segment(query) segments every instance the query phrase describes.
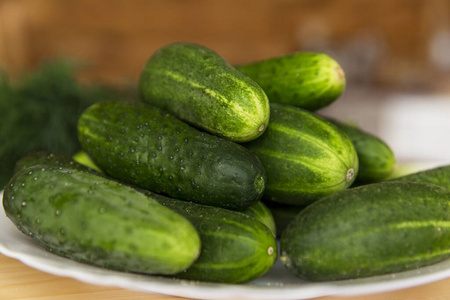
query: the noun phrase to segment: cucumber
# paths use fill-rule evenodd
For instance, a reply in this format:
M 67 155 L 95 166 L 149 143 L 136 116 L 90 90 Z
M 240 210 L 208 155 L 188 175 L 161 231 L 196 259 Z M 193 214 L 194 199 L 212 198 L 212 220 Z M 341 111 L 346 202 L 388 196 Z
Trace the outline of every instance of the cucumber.
M 77 162 L 71 157 L 64 154 L 47 151 L 36 151 L 28 154 L 20 158 L 15 164 L 14 173 L 27 168 L 38 165 L 48 165 L 60 167 L 77 169 L 86 171 L 89 170 L 87 167 Z
M 271 211 L 265 204 L 260 201 L 257 202 L 257 203 L 241 211 L 241 212 L 251 216 L 258 220 L 262 223 L 268 227 L 275 237 L 277 230 L 274 218 Z
M 238 142 L 249 141 L 256 138 L 262 134 L 267 126 L 269 118 L 269 104 L 266 94 L 255 82 L 235 69 L 223 58 L 212 50 L 200 45 L 188 43 L 174 43 L 161 48 L 152 55 L 146 63 L 139 79 L 138 86 L 141 97 L 143 101 L 162 108 L 181 119 L 210 133 Z
M 389 180 L 396 181 L 415 182 L 419 182 L 431 184 L 450 190 L 450 165 L 442 166 L 421 171 L 395 178 Z
M 314 111 L 333 103 L 343 93 L 346 84 L 346 80 L 344 72 L 338 62 L 325 53 L 303 52 L 298 52 L 291 54 L 282 56 L 274 57 L 264 60 L 236 66 L 236 69 L 248 76 L 258 83 L 266 93 L 271 103 L 279 103 L 291 105 Z
M 193 265 L 186 270 L 174 276 L 178 278 L 202 281 L 226 283 L 242 283 L 250 281 L 264 275 L 273 265 L 277 258 L 277 243 L 270 229 L 255 218 L 241 212 L 162 197 L 156 197 L 157 201 L 188 219 L 196 228 L 200 236 L 202 246 L 200 255 Z
M 247 149 L 240 145 L 225 139 L 199 131 L 160 109 L 144 103 L 112 101 L 94 104 L 82 113 L 79 122 L 79 138 L 83 149 L 104 172 L 111 177 L 154 192 L 168 195 L 172 198 L 233 209 L 243 209 L 256 203 L 261 197 L 265 187 L 266 176 L 264 168 L 258 158 Z
M 281 260 L 291 272 L 303 279 L 314 281 L 338 280 L 387 274 L 409 270 L 432 264 L 450 257 L 450 192 L 442 188 L 422 183 L 400 182 L 382 182 L 365 185 L 330 195 L 312 204 L 299 213 L 282 234 L 280 245 Z
M 276 238 L 280 238 L 283 232 L 287 227 L 290 222 L 296 217 L 298 213 L 307 206 L 301 206 L 285 204 L 278 203 L 272 202 L 268 202 L 266 205 L 270 211 L 272 216 L 275 223 L 276 233 Z
M 393 172 L 396 162 L 394 154 L 390 147 L 382 140 L 378 137 L 363 130 L 355 126 L 334 120 L 329 120 L 333 123 L 349 137 L 355 148 L 358 156 L 359 164 L 359 169 L 358 174 L 355 180 L 356 184 L 364 184 L 377 182 L 385 179 Z
M 358 171 L 358 161 L 355 149 L 348 137 L 340 131 L 332 124 L 311 112 L 303 109 L 283 104 L 272 103 L 270 124 L 264 134 L 259 138 L 244 145 L 254 153 L 261 161 L 265 169 L 267 177 L 267 182 L 263 197 L 264 200 L 303 206 L 311 203 L 322 197 L 349 187 L 353 182 Z
M 72 158 L 72 159 L 78 163 L 96 171 L 100 173 L 102 173 L 101 169 L 98 167 L 86 153 L 82 151 L 79 151 L 73 155 Z
M 21 232 L 31 237 L 50 252 L 78 261 L 109 269 L 150 274 L 174 274 L 185 270 L 198 258 L 200 250 L 200 238 L 195 228 L 183 217 L 160 204 L 153 198 L 139 192 L 132 188 L 88 171 L 40 165 L 21 170 L 15 174 L 4 190 L 3 205 L 6 214 Z

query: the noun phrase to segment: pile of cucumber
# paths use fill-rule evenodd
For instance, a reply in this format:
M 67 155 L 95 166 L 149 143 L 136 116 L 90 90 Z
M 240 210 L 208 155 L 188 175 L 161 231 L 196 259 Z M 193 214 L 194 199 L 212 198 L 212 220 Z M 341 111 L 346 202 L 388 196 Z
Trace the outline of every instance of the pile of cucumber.
M 197 44 L 174 43 L 160 49 L 152 55 L 145 65 L 138 83 L 141 102 L 109 101 L 96 103 L 85 110 L 79 118 L 78 136 L 84 152 L 72 157 L 44 152 L 32 153 L 18 161 L 14 175 L 4 189 L 3 206 L 7 215 L 20 231 L 34 239 L 49 251 L 81 262 L 115 270 L 210 282 L 243 283 L 256 279 L 267 272 L 279 257 L 289 271 L 303 279 L 314 281 L 336 280 L 371 276 L 403 271 L 431 264 L 450 257 L 450 165 L 394 179 L 389 178 L 396 163 L 393 152 L 381 139 L 358 128 L 318 115 L 317 110 L 339 99 L 345 88 L 345 75 L 339 64 L 326 54 L 301 52 L 234 67 L 212 50 Z

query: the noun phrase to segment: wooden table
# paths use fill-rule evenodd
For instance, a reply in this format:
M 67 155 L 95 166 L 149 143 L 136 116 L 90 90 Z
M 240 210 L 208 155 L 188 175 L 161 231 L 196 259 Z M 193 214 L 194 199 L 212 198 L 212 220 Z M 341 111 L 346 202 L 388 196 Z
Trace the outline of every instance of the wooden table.
M 70 300 L 106 299 L 110 300 L 127 299 L 125 300 L 144 299 L 148 300 L 152 299 L 179 300 L 188 299 L 171 296 L 157 294 L 141 293 L 115 287 L 109 287 L 93 285 L 80 282 L 74 279 L 52 275 L 32 268 L 25 265 L 19 261 L 0 254 L 0 300 L 31 299 L 55 300 L 59 299 Z M 329 297 L 317 298 L 323 300 L 340 300 L 344 299 L 359 300 L 419 300 L 423 299 L 432 300 L 443 300 L 450 299 L 450 277 L 443 280 L 429 284 L 407 289 L 390 292 L 354 297 Z

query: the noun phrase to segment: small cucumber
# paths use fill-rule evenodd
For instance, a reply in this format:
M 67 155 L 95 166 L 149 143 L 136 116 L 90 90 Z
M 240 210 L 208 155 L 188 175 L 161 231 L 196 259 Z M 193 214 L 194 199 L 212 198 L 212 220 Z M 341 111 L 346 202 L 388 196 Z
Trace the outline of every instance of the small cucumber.
M 260 201 L 257 202 L 257 203 L 241 211 L 241 212 L 251 216 L 258 220 L 269 228 L 274 235 L 275 237 L 277 230 L 274 218 L 271 211 L 265 204 Z
M 50 252 L 82 262 L 110 269 L 151 274 L 173 274 L 185 270 L 198 258 L 200 250 L 200 239 L 196 230 L 188 220 L 160 204 L 154 199 L 127 186 L 88 171 L 40 165 L 22 170 L 15 174 L 4 190 L 3 206 L 7 215 L 20 231 L 31 237 Z
M 264 168 L 258 158 L 246 148 L 228 140 L 199 131 L 160 109 L 143 103 L 112 101 L 94 104 L 82 113 L 79 122 L 79 137 L 83 149 L 102 170 L 111 177 L 157 193 L 166 194 L 173 198 L 233 209 L 243 209 L 256 203 L 261 197 L 265 187 L 266 176 Z
M 406 175 L 399 177 L 390 179 L 394 181 L 419 182 L 431 184 L 450 190 L 450 165 L 446 165 L 444 166 L 438 167 L 425 170 Z
M 266 94 L 255 82 L 234 68 L 215 52 L 203 46 L 189 43 L 175 43 L 163 47 L 153 54 L 147 62 L 141 74 L 138 85 L 143 101 L 162 108 L 181 119 L 193 125 L 211 133 L 238 142 L 245 142 L 256 138 L 262 134 L 266 127 L 269 119 L 269 103 Z
M 359 170 L 355 182 L 359 184 L 364 184 L 378 182 L 388 177 L 393 172 L 396 162 L 394 154 L 390 147 L 382 140 L 378 137 L 363 130 L 355 126 L 334 120 L 329 120 L 333 123 L 349 137 L 355 148 L 358 156 L 359 164 Z
M 277 244 L 273 233 L 263 224 L 258 220 L 244 213 L 225 209 L 162 197 L 156 197 L 157 201 L 188 219 L 196 228 L 200 236 L 202 248 L 199 258 L 187 270 L 175 275 L 175 277 L 192 280 L 226 283 L 242 283 L 250 281 L 264 275 L 273 265 L 277 258 Z
M 268 201 L 305 206 L 324 196 L 349 187 L 353 182 L 358 171 L 358 161 L 355 149 L 348 137 L 340 131 L 332 124 L 309 111 L 284 104 L 272 103 L 270 124 L 264 134 L 259 138 L 244 145 L 258 156 L 263 164 L 267 175 L 267 183 L 263 198 Z
M 317 110 L 330 104 L 336 100 L 344 91 L 346 83 L 345 75 L 341 67 L 338 62 L 325 53 L 297 52 L 297 53 L 271 58 L 264 60 L 247 64 L 236 66 L 238 70 L 251 78 L 259 84 L 266 93 L 271 103 L 281 103 L 295 106 L 310 110 Z
M 401 182 L 380 182 L 361 186 L 332 194 L 310 205 L 300 212 L 282 234 L 280 246 L 282 261 L 291 272 L 306 280 L 317 281 L 337 280 L 372 276 L 404 271 L 436 263 L 450 257 L 450 192 L 442 188 L 423 183 Z

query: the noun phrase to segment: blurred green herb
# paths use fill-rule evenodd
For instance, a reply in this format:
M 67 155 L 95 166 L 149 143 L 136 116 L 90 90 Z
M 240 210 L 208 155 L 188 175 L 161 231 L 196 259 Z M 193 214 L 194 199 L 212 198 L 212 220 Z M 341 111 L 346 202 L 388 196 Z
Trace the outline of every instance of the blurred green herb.
M 0 74 L 0 190 L 4 186 L 13 174 L 15 162 L 26 154 L 37 151 L 44 150 L 68 155 L 72 155 L 80 150 L 77 134 L 77 123 L 81 112 L 91 104 L 105 100 L 115 100 L 127 98 L 131 100 L 137 99 L 137 95 L 124 88 L 115 88 L 92 84 L 81 84 L 76 78 L 77 67 L 74 63 L 64 60 L 55 60 L 43 64 L 33 71 L 24 75 L 18 83 L 11 83 L 6 73 Z

